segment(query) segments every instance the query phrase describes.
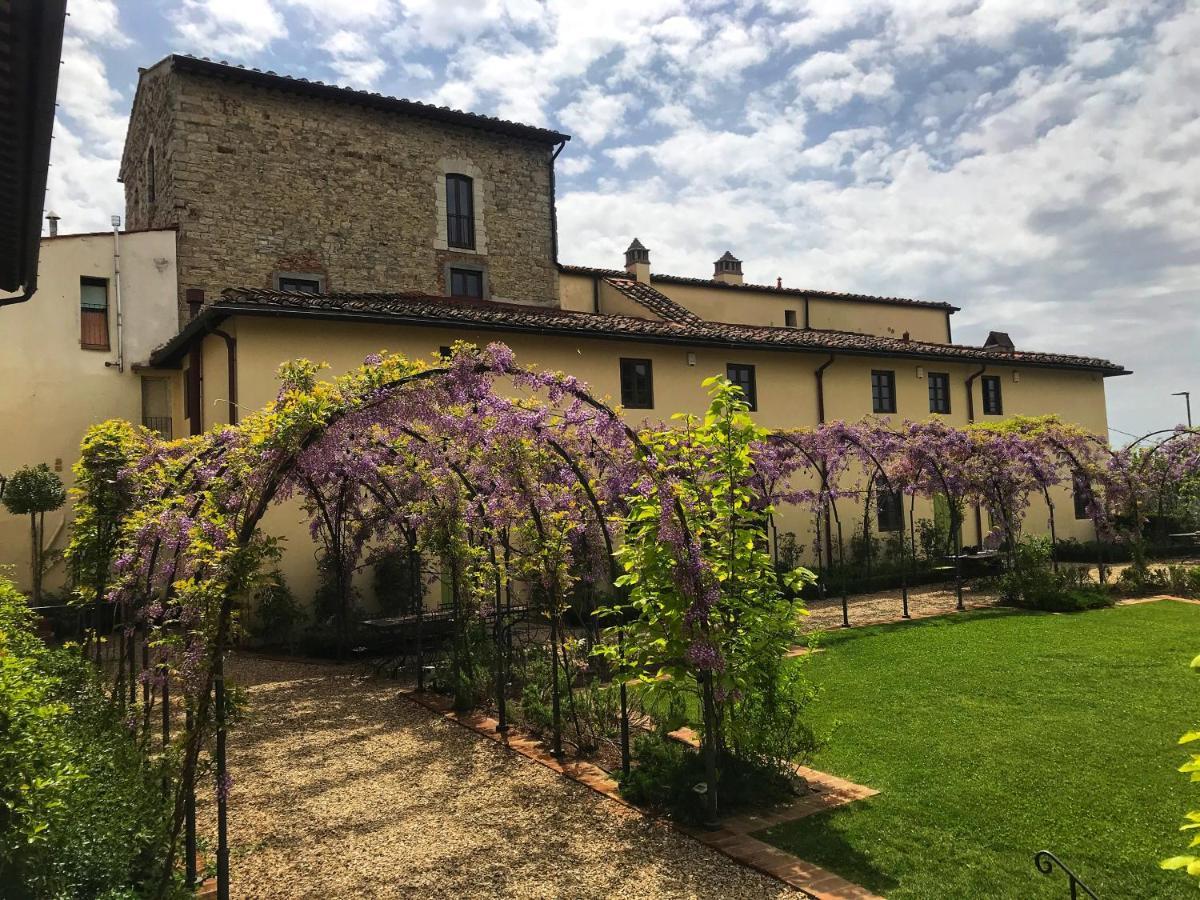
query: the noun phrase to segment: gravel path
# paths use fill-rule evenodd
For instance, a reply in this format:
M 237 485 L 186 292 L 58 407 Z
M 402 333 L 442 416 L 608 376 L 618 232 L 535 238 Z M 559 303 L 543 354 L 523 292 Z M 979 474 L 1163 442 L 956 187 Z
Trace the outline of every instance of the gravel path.
M 273 661 L 243 655 L 231 662 L 234 678 L 249 690 L 249 717 L 230 736 L 230 763 L 234 781 L 230 805 L 232 896 L 242 898 L 526 897 L 531 898 L 757 898 L 802 896 L 743 867 L 660 824 L 655 823 L 397 696 L 397 683 L 361 675 L 348 668 Z M 205 808 L 201 826 L 211 835 L 213 810 Z
M 896 589 L 869 594 L 851 595 L 848 601 L 848 617 L 852 627 L 901 620 L 903 607 L 900 589 Z M 919 618 L 950 613 L 956 611 L 957 599 L 954 584 L 913 587 L 909 592 L 909 608 L 911 617 Z M 805 632 L 834 630 L 842 625 L 841 597 L 831 597 L 823 601 L 810 602 L 808 606 L 810 614 L 802 621 Z M 997 605 L 998 597 L 993 593 L 982 590 L 973 590 L 969 584 L 964 586 L 963 596 L 964 606 L 969 610 Z

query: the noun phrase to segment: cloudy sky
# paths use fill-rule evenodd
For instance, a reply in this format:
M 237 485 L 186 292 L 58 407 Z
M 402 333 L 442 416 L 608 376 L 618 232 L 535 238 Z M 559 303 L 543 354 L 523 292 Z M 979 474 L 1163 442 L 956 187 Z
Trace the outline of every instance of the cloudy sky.
M 979 344 L 989 329 L 1008 330 L 1020 348 L 1099 355 L 1123 363 L 1137 374 L 1108 381 L 1110 426 L 1137 433 L 1179 422 L 1184 406 L 1172 391 L 1193 390 L 1200 419 L 1200 32 L 1200 5 L 1190 0 L 694 0 L 71 0 L 48 202 L 63 218 L 64 232 L 100 228 L 124 205 L 115 176 L 138 71 L 170 52 L 185 52 L 558 128 L 574 135 L 558 162 L 562 261 L 616 267 L 634 234 L 649 247 L 657 271 L 703 276 L 726 247 L 743 259 L 749 281 L 947 300 L 964 308 L 954 319 L 956 341 Z

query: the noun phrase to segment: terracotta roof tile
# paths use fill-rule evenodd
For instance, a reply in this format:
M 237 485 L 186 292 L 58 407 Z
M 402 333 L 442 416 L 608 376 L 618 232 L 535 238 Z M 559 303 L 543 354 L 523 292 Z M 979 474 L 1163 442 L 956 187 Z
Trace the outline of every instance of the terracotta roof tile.
M 799 288 L 778 288 L 774 286 L 749 283 L 738 284 L 708 279 L 665 274 L 651 273 L 651 283 L 692 285 L 715 289 L 748 292 L 765 292 L 787 296 L 805 296 L 815 298 L 842 299 L 866 302 L 942 309 L 954 312 L 960 307 L 941 301 L 922 300 L 897 297 L 886 297 L 847 292 Z M 628 272 L 622 270 L 560 264 L 559 269 L 563 272 L 609 278 L 629 278 Z
M 648 309 L 667 321 L 695 324 L 703 321 L 700 317 L 647 284 L 625 277 L 607 277 L 605 281 L 625 296 Z
M 683 321 L 644 319 L 630 316 L 597 314 L 545 307 L 407 292 L 393 293 L 342 293 L 315 295 L 258 289 L 230 289 L 151 357 L 151 365 L 172 365 L 197 335 L 205 333 L 214 321 L 237 315 L 263 315 L 395 322 L 426 326 L 475 327 L 485 330 L 550 333 L 582 337 L 751 348 L 987 362 L 1083 369 L 1124 375 L 1124 368 L 1102 359 L 1060 354 L 1000 351 L 986 348 L 927 343 L 844 332 L 710 322 L 693 317 Z M 649 293 L 634 289 L 644 303 Z

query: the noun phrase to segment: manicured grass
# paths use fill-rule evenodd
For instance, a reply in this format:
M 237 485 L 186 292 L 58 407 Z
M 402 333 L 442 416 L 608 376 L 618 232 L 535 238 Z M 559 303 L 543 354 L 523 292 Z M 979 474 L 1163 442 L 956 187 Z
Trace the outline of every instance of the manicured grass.
M 1102 898 L 1196 897 L 1195 883 L 1179 873 L 1159 871 L 1158 860 L 1184 851 L 1188 838 L 1176 830 L 1187 808 L 1200 805 L 1200 793 L 1174 770 L 1187 757 L 1176 738 L 1200 719 L 1200 679 L 1187 665 L 1200 650 L 1200 606 L 1160 602 L 1070 615 L 993 611 L 829 634 L 823 641 L 828 650 L 804 662 L 823 691 L 812 712 L 818 728 L 839 726 L 813 766 L 879 789 L 880 796 L 769 830 L 758 836 L 891 898 L 1062 898 L 1068 896 L 1065 875 L 1043 876 L 1032 866 L 1033 853 L 1046 848 L 1060 856 Z

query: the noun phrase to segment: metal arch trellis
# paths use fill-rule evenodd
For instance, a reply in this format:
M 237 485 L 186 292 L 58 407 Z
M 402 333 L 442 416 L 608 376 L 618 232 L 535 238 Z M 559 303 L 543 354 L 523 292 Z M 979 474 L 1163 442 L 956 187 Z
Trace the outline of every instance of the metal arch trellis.
M 217 609 L 215 636 L 207 652 L 208 662 L 194 704 L 189 703 L 190 720 L 184 748 L 182 775 L 176 800 L 170 848 L 162 867 L 164 888 L 173 868 L 180 826 L 186 821 L 190 838 L 196 768 L 211 703 L 215 705 L 216 760 L 218 785 L 224 786 L 226 774 L 225 744 L 226 734 L 223 658 L 229 635 L 234 591 L 226 589 Z M 263 476 L 256 495 L 237 508 L 235 546 L 244 549 L 254 537 L 258 525 L 289 473 L 294 469 L 300 456 L 343 418 L 362 411 L 388 399 L 414 383 L 450 375 L 453 369 L 441 367 L 404 375 L 376 388 L 373 399 L 352 408 L 339 410 L 312 428 L 288 451 L 265 460 L 267 466 L 256 469 Z M 562 389 L 620 426 L 633 448 L 633 456 L 653 482 L 662 484 L 652 460 L 639 436 L 619 419 L 615 411 L 575 386 L 565 384 Z M 201 460 L 221 459 L 229 448 L 220 444 L 203 447 L 174 474 L 173 484 L 163 486 L 156 499 L 163 500 L 168 493 L 190 493 L 183 485 L 189 481 L 193 490 L 197 489 L 195 474 Z M 226 835 L 227 809 L 225 791 L 219 786 L 217 797 L 218 838 L 217 865 L 218 896 L 227 896 L 229 881 L 229 853 Z M 474 374 L 495 376 L 532 375 L 531 370 L 511 369 L 499 372 L 480 362 L 473 367 Z M 147 572 L 147 588 L 153 589 L 161 538 L 156 536 L 152 553 L 155 558 Z M 674 512 L 685 535 L 689 527 L 677 496 L 672 495 Z M 612 540 L 601 512 L 597 507 L 597 520 L 609 547 Z M 176 545 L 171 575 L 178 571 L 183 547 Z M 193 582 L 209 574 L 201 562 L 192 573 Z M 623 725 L 623 756 L 627 766 L 627 720 Z M 168 581 L 164 600 L 174 591 L 173 578 Z M 599 507 L 593 492 L 588 501 Z M 222 464 L 218 469 L 218 477 L 228 468 Z M 190 871 L 192 859 L 189 851 L 187 865 Z

